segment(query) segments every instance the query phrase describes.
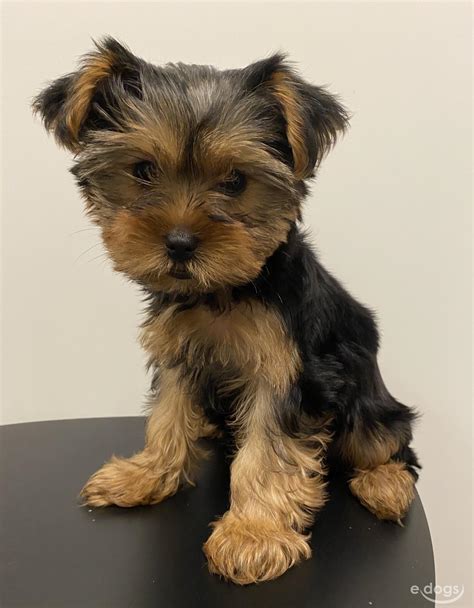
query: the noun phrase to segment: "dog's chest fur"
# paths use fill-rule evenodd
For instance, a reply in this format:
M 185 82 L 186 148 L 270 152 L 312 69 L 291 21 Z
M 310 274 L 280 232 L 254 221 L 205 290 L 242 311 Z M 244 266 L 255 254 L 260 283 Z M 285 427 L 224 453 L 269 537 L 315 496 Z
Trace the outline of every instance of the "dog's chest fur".
M 255 300 L 233 304 L 229 310 L 221 312 L 204 305 L 183 310 L 177 305 L 171 305 L 160 312 L 145 326 L 142 336 L 142 344 L 159 368 L 180 365 L 194 376 L 205 374 L 214 376 L 221 375 L 242 386 L 257 379 L 266 380 L 275 390 L 285 391 L 300 369 L 301 365 L 298 349 L 286 330 L 283 320 L 275 309 L 266 306 Z

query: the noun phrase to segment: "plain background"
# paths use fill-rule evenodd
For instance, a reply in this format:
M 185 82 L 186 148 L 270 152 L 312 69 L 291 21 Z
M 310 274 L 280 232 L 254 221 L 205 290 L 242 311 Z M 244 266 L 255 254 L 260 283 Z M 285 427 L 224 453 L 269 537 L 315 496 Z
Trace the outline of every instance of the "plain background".
M 277 50 L 286 50 L 308 79 L 338 92 L 353 113 L 352 128 L 324 163 L 305 208 L 305 219 L 324 262 L 355 295 L 378 312 L 383 339 L 379 361 L 389 387 L 402 401 L 416 405 L 423 415 L 416 432 L 416 446 L 424 466 L 419 487 L 431 527 L 437 563 L 437 582 L 442 585 L 466 585 L 465 596 L 454 605 L 468 607 L 471 570 L 471 464 L 470 253 L 471 239 L 470 194 L 470 6 L 466 3 L 238 3 L 203 4 L 71 3 L 12 3 L 3 5 L 3 296 L 3 376 L 2 423 L 68 418 L 141 414 L 147 380 L 136 336 L 141 307 L 138 291 L 110 270 L 96 233 L 82 216 L 82 204 L 67 169 L 72 165 L 69 154 L 57 148 L 30 114 L 29 101 L 48 80 L 73 69 L 77 56 L 91 48 L 90 38 L 109 33 L 128 43 L 136 53 L 153 62 L 180 61 L 238 67 Z M 420 586 L 430 581 L 412 581 Z

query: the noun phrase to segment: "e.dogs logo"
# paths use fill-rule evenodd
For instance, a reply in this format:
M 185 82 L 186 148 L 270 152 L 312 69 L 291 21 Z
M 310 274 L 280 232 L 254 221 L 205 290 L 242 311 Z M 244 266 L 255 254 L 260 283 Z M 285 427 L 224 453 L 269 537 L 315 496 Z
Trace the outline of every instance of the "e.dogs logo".
M 420 594 L 427 600 L 440 605 L 450 604 L 455 602 L 463 596 L 464 592 L 464 585 L 434 585 L 430 583 L 420 588 L 418 585 L 414 585 L 410 588 L 410 592 L 415 595 Z

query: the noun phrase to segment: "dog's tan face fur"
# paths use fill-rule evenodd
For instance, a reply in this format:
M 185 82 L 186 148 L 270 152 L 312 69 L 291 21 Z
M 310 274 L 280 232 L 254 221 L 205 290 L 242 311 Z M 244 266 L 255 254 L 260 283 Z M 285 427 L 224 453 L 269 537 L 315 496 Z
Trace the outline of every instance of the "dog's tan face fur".
M 60 143 L 77 154 L 73 169 L 93 220 L 101 226 L 104 242 L 117 270 L 154 291 L 182 293 L 207 293 L 250 282 L 257 276 L 266 260 L 286 238 L 291 225 L 299 216 L 299 208 L 305 189 L 303 183 L 345 125 L 346 115 L 336 100 L 322 89 L 302 82 L 279 55 L 238 70 L 219 71 L 207 66 L 171 64 L 158 68 L 139 59 L 110 38 L 84 58 L 79 71 L 56 81 L 37 98 L 34 106 Z M 198 243 L 194 258 L 185 262 L 173 262 L 168 255 L 164 239 L 175 229 L 192 232 Z M 236 177 L 245 181 L 239 191 L 228 191 Z
M 236 135 L 228 139 L 218 132 L 204 130 L 196 135 L 193 146 L 193 159 L 186 159 L 187 133 L 183 135 L 169 126 L 166 151 L 160 143 L 158 132 L 164 125 L 158 125 L 156 118 L 150 117 L 141 140 L 127 134 L 122 138 L 127 140 L 127 153 L 111 165 L 108 177 L 96 176 L 93 197 L 105 199 L 113 211 L 105 216 L 99 212 L 93 213 L 101 225 L 104 241 L 117 270 L 159 291 L 213 291 L 224 287 L 248 282 L 257 276 L 266 259 L 286 237 L 291 222 L 296 220 L 299 201 L 267 176 L 268 167 L 277 164 L 269 153 L 259 148 L 259 142 L 255 135 L 236 128 Z M 195 257 L 184 264 L 174 262 L 168 257 L 165 242 L 167 235 L 176 228 L 182 228 L 194 234 L 199 241 Z M 131 175 L 131 165 L 136 157 L 150 160 L 157 168 L 151 183 L 141 183 Z M 238 195 L 228 196 L 218 186 L 236 169 L 246 176 L 246 188 Z M 176 279 L 170 273 L 185 266 L 190 279 Z M 278 162 L 282 180 L 290 184 L 291 172 Z M 130 152 L 133 140 L 137 147 Z

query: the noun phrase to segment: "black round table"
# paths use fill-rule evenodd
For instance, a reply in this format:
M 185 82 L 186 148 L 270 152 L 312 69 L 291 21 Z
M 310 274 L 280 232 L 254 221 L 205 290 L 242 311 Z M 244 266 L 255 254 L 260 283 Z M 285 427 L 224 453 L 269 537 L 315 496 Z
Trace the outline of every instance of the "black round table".
M 429 529 L 420 499 L 416 498 L 403 528 L 391 523 L 378 521 L 351 496 L 343 479 L 335 477 L 330 484 L 330 500 L 317 518 L 312 535 L 313 557 L 274 581 L 246 587 L 237 587 L 209 574 L 201 547 L 210 532 L 208 523 L 226 510 L 228 504 L 229 464 L 221 445 L 213 441 L 211 456 L 200 468 L 197 488 L 187 488 L 161 504 L 152 507 L 92 509 L 78 506 L 77 495 L 88 476 L 113 454 L 128 455 L 142 448 L 145 419 L 134 417 L 78 420 L 9 425 L 0 428 L 1 510 L 1 552 L 0 604 L 2 608 L 22 607 L 27 608 L 146 608 L 215 607 L 276 608 L 407 608 L 433 605 L 432 600 L 410 590 L 415 584 L 420 588 L 434 580 L 434 562 Z

